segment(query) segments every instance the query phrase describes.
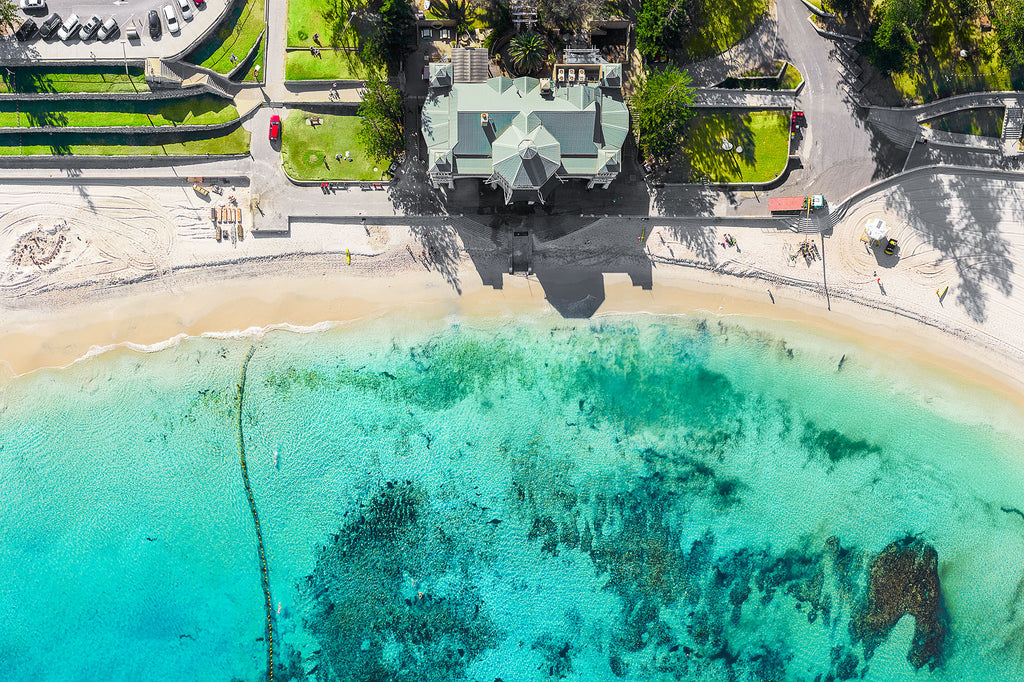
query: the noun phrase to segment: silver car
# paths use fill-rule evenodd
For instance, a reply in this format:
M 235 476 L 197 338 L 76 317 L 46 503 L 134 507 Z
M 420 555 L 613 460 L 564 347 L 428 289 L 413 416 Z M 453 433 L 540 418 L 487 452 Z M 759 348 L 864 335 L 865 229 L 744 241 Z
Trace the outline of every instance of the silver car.
M 65 21 L 57 33 L 59 40 L 66 41 L 72 37 L 76 37 L 81 27 L 80 21 L 77 14 L 71 14 Z
M 193 13 L 188 0 L 177 0 L 177 3 L 181 11 L 182 18 L 186 21 L 191 21 L 193 18 Z
M 97 34 L 98 40 L 103 41 L 117 33 L 118 29 L 118 25 L 116 21 L 113 17 L 109 17 L 100 28 Z

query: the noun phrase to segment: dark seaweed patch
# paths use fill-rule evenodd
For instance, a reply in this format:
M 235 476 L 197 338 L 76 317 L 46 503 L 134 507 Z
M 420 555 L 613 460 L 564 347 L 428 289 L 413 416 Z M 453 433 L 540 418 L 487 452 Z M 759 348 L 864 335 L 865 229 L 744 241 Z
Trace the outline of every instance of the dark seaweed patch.
M 265 383 L 279 392 L 288 394 L 296 384 L 315 391 L 335 387 L 345 387 L 377 396 L 384 401 L 399 404 L 414 404 L 424 409 L 435 410 L 445 409 L 497 382 L 514 378 L 520 385 L 531 387 L 534 381 L 532 366 L 526 362 L 520 349 L 509 340 L 489 338 L 485 340 L 477 339 L 459 330 L 451 330 L 423 344 L 409 348 L 406 361 L 397 366 L 376 370 L 363 366 L 357 367 L 343 364 L 334 371 L 291 368 L 268 376 Z
M 315 569 L 301 589 L 311 603 L 305 625 L 321 644 L 316 664 L 331 671 L 339 681 L 390 680 L 404 682 L 463 679 L 466 666 L 492 644 L 494 632 L 479 595 L 467 577 L 466 558 L 427 507 L 425 494 L 411 483 L 393 482 L 387 484 L 366 504 L 363 514 L 347 523 L 328 544 L 318 549 Z M 434 588 L 443 575 L 444 588 Z
M 804 431 L 799 441 L 813 456 L 822 455 L 833 464 L 850 459 L 857 459 L 880 453 L 881 449 L 877 446 L 863 439 L 852 439 L 834 429 L 819 429 L 813 422 L 807 421 L 804 425 Z

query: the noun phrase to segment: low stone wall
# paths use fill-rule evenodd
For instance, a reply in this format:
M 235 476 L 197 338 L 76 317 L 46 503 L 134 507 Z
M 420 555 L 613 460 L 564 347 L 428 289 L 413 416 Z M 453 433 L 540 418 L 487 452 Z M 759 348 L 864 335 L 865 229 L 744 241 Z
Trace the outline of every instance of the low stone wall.
M 197 155 L 75 155 L 71 154 L 29 155 L 0 155 L 0 168 L 51 168 L 55 167 L 96 168 L 110 168 L 115 161 L 120 168 L 131 168 L 164 167 L 169 165 L 178 164 L 196 163 L 214 160 L 249 159 L 249 153 L 241 154 Z M 123 185 L 126 181 L 122 178 L 107 181 L 113 184 Z M 210 177 L 220 178 L 227 177 L 221 173 L 213 173 Z M 90 178 L 89 183 L 100 184 L 104 181 Z M 28 178 L 25 182 L 38 182 L 39 178 Z M 68 178 L 69 181 L 80 182 L 79 178 Z M 143 182 L 146 178 L 133 178 Z
M 242 118 L 235 118 L 229 121 L 221 123 L 201 125 L 169 125 L 144 127 L 140 126 L 81 127 L 44 126 L 22 127 L 0 127 L 0 135 L 46 133 L 101 134 L 135 135 L 152 134 L 204 132 L 213 132 L 237 126 Z
M 12 100 L 29 101 L 74 101 L 78 100 L 135 101 L 181 99 L 206 94 L 221 95 L 213 92 L 205 85 L 198 85 L 187 88 L 146 90 L 141 92 L 129 92 L 107 93 L 103 92 L 85 93 L 50 93 L 46 92 L 26 93 L 0 93 L 0 101 Z

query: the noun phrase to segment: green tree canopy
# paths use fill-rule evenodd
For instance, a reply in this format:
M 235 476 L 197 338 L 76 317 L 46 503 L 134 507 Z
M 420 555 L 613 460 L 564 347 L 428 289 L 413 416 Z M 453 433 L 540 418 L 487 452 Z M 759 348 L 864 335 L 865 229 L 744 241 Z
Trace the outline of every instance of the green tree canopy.
M 1024 65 L 1024 0 L 994 0 L 993 4 L 992 23 L 1003 47 L 1003 55 L 1007 62 L 1013 65 Z
M 678 150 L 680 141 L 685 131 L 685 123 L 691 117 L 695 94 L 690 74 L 671 67 L 662 71 L 645 71 L 634 80 L 634 92 L 630 98 L 629 105 L 635 128 L 638 132 L 638 146 L 648 160 L 657 161 L 666 160 Z
M 684 33 L 691 27 L 694 4 L 694 0 L 642 0 L 636 35 L 636 46 L 645 58 L 654 58 L 681 47 Z
M 543 38 L 538 34 L 532 31 L 527 31 L 518 34 L 512 39 L 509 45 L 509 55 L 516 70 L 523 74 L 535 72 L 543 66 L 549 55 L 549 50 Z
M 538 0 L 538 12 L 545 26 L 556 31 L 563 31 L 576 32 L 586 28 L 591 20 L 599 14 L 604 4 L 604 0 Z
M 431 5 L 431 11 L 441 17 L 455 22 L 454 30 L 456 38 L 456 45 L 459 41 L 459 36 L 468 32 L 472 29 L 475 12 L 475 8 L 471 6 L 468 0 L 435 0 Z
M 389 85 L 387 78 L 375 73 L 368 78 L 362 93 L 362 100 L 357 113 L 362 119 L 357 136 L 369 155 L 382 164 L 388 164 L 405 150 L 404 115 L 401 93 Z
M 918 47 L 914 38 L 913 29 L 920 24 L 924 17 L 924 0 L 883 0 L 875 9 L 875 15 L 867 32 L 864 50 L 865 55 L 873 65 L 885 71 L 896 72 L 905 70 L 912 62 Z
M 19 6 L 16 0 L 0 0 L 0 25 L 6 25 L 15 28 L 21 24 L 24 19 L 20 12 Z
M 413 39 L 414 13 L 408 0 L 383 0 L 377 13 L 376 29 L 363 45 L 362 57 L 366 62 L 386 65 L 390 67 L 396 67 L 412 49 Z

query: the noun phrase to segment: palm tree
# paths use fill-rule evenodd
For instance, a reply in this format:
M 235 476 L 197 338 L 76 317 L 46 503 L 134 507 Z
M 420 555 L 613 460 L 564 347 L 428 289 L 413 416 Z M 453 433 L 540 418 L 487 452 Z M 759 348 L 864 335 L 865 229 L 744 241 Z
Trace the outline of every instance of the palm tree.
M 469 4 L 468 0 L 435 0 L 431 5 L 431 10 L 438 16 L 455 22 L 454 32 L 456 37 L 456 45 L 458 45 L 461 35 L 467 33 L 472 30 L 475 11 Z
M 540 69 L 546 61 L 549 55 L 547 45 L 540 35 L 532 31 L 528 31 L 518 34 L 511 40 L 508 52 L 514 66 L 521 73 L 532 73 Z

